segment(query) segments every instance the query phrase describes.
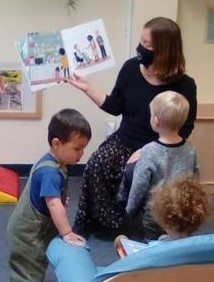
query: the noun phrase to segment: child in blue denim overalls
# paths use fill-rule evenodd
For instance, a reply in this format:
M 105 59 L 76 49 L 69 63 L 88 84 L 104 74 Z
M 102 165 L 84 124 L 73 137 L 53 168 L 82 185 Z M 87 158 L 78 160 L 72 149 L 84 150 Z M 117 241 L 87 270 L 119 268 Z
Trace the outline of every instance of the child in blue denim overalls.
M 79 161 L 87 144 L 91 137 L 91 130 L 90 126 L 86 120 L 78 111 L 71 109 L 65 109 L 60 111 L 52 117 L 48 127 L 48 141 L 51 149 L 33 166 L 28 181 L 19 201 L 13 212 L 8 224 L 8 237 L 10 253 L 9 263 L 11 268 L 10 281 L 22 282 L 26 281 L 33 282 L 38 282 L 43 280 L 47 266 L 47 260 L 45 254 L 47 246 L 52 238 L 58 233 L 67 243 L 82 245 L 86 244 L 84 238 L 72 232 L 71 226 L 65 210 L 66 196 L 66 182 L 67 178 L 66 171 L 66 164 L 73 164 Z

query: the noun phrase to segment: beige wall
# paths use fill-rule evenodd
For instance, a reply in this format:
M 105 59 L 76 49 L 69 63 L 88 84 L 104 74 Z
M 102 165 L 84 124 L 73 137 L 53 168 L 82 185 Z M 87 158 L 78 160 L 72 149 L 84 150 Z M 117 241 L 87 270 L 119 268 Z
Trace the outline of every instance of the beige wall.
M 207 15 L 208 7 L 214 7 L 214 0 L 178 0 L 178 22 L 182 30 L 184 45 L 184 50 L 186 58 L 187 64 L 187 69 L 190 74 L 196 79 L 198 88 L 198 97 L 200 103 L 214 103 L 213 86 L 213 82 L 214 72 L 213 68 L 214 60 L 214 43 L 206 43 L 207 21 Z
M 153 17 L 162 16 L 168 17 L 174 20 L 176 20 L 177 16 L 177 10 L 178 0 L 134 0 L 133 2 L 132 23 L 131 45 L 131 54 L 134 55 L 136 46 L 138 45 L 141 31 L 144 24 Z
M 214 151 L 212 145 L 214 142 L 214 117 L 213 119 L 214 108 L 213 104 L 198 104 L 198 116 L 195 124 L 195 128 L 193 132 L 190 137 L 190 140 L 195 147 L 197 151 L 198 156 L 200 165 L 200 173 L 201 179 L 210 189 L 214 194 L 214 161 L 213 163 L 214 157 Z
M 195 146 L 198 152 L 201 168 L 201 179 L 209 185 L 207 186 L 214 188 L 214 151 L 212 147 L 214 140 L 214 106 L 213 83 L 213 77 L 214 73 L 213 69 L 214 57 L 214 43 L 210 43 L 206 42 L 207 22 L 207 12 L 209 7 L 214 7 L 214 0 L 178 0 L 178 22 L 182 30 L 185 54 L 187 66 L 187 70 L 195 79 L 197 83 L 199 108 L 198 113 L 198 119 L 190 139 Z
M 191 136 L 190 140 L 193 144 L 196 147 L 199 159 L 201 173 L 201 177 L 202 181 L 203 181 L 210 184 L 214 187 L 214 155 L 214 151 L 212 147 L 212 144 L 214 144 L 214 121 L 212 120 L 205 120 L 201 121 L 201 120 L 196 122 L 195 128 Z

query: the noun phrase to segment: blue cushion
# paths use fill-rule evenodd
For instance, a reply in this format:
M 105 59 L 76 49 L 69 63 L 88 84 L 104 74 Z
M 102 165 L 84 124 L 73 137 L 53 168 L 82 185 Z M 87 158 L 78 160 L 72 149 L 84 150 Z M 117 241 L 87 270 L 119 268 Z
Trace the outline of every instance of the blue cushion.
M 166 241 L 160 244 L 151 246 L 151 247 L 133 254 L 127 257 L 117 261 L 106 267 L 99 269 L 96 268 L 91 258 L 90 253 L 87 249 L 67 244 L 58 238 L 53 239 L 48 248 L 47 253 L 50 262 L 54 265 L 56 274 L 60 282 L 79 282 L 102 281 L 112 276 L 122 272 L 150 268 L 155 268 L 185 264 L 214 263 L 214 234 L 208 235 L 201 235 L 170 241 Z
M 151 246 L 151 247 L 133 254 L 121 260 L 119 260 L 104 268 L 95 275 L 96 281 L 101 281 L 119 273 L 129 271 L 152 268 L 157 268 L 162 267 L 179 265 L 186 264 L 193 264 L 214 263 L 214 234 L 209 235 L 201 235 L 189 237 L 181 239 L 162 242 L 161 244 Z
M 59 282 L 89 282 L 94 276 L 97 272 L 97 269 L 91 258 L 89 248 L 79 247 L 81 246 L 76 246 L 66 243 L 60 238 L 56 237 L 50 243 L 46 253 L 50 262 L 54 268 L 57 277 Z

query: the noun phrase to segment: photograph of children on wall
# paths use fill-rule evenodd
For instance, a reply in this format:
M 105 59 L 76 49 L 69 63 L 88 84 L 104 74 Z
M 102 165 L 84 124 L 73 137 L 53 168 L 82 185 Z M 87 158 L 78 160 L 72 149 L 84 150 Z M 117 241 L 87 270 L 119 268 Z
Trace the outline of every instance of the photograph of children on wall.
M 0 110 L 7 111 L 22 111 L 22 97 L 21 93 L 22 85 L 22 73 L 20 69 L 12 69 L 10 70 L 1 68 L 0 71 Z
M 36 92 L 32 93 L 27 79 L 25 74 L 22 69 L 21 64 L 15 63 L 10 63 L 0 62 L 0 118 L 40 118 L 42 110 L 41 109 L 41 95 Z

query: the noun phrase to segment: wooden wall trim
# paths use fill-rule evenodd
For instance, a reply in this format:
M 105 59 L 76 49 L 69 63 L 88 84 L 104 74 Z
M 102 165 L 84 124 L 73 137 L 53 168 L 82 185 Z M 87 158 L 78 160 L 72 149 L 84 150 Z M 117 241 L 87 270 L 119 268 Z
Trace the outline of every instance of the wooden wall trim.
M 214 194 L 214 181 L 209 182 L 207 181 L 203 181 L 201 182 L 204 187 L 206 188 L 209 193 Z
M 0 164 L 0 166 L 14 171 L 21 177 L 28 177 L 31 169 L 32 168 L 32 164 Z M 67 165 L 68 172 L 68 176 L 82 177 L 85 166 L 86 165 L 82 163 L 77 164 Z
M 197 117 L 197 121 L 214 121 L 214 104 L 206 104 L 200 103 L 198 104 Z
M 195 123 L 195 127 L 189 139 L 190 141 L 196 149 L 199 161 L 200 169 L 200 176 L 201 180 L 204 184 L 206 188 L 214 194 L 214 151 L 211 144 L 214 144 L 214 103 L 207 104 L 199 103 L 198 106 L 197 118 Z

